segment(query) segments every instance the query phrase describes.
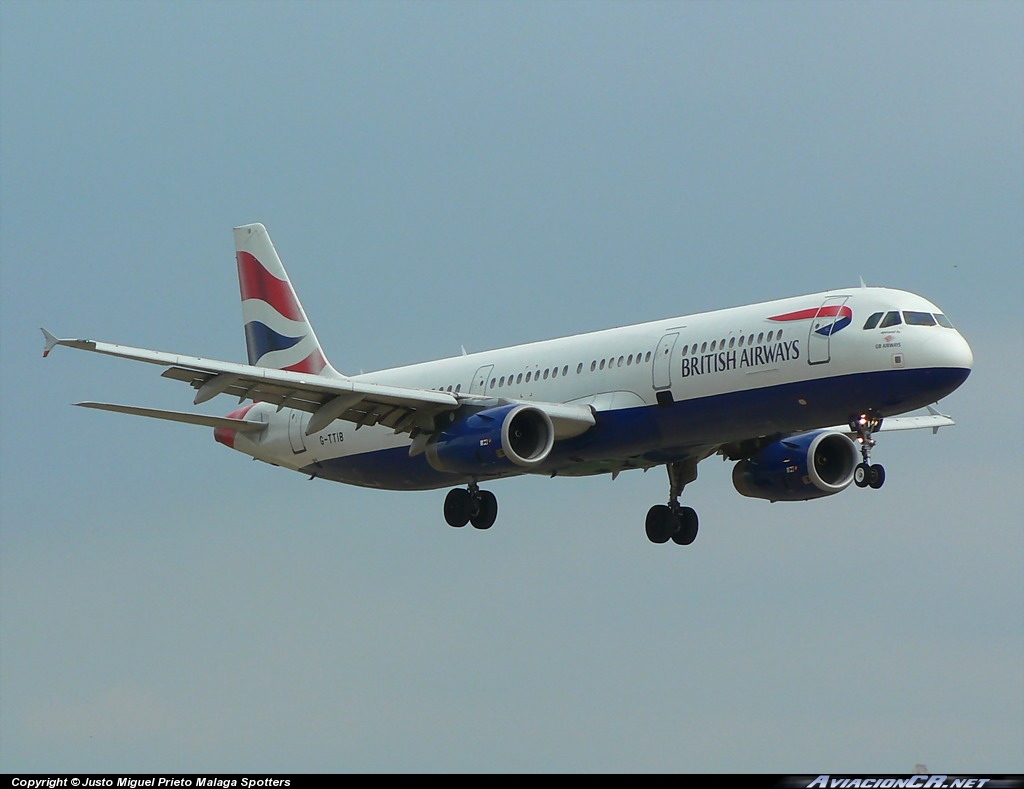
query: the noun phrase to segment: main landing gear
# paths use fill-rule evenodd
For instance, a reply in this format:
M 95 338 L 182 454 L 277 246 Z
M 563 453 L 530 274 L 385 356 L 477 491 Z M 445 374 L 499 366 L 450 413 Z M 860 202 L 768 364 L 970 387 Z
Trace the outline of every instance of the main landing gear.
M 697 478 L 696 461 L 689 460 L 667 464 L 670 486 L 670 497 L 667 505 L 655 505 L 648 512 L 646 519 L 646 535 L 651 542 L 661 544 L 670 540 L 679 545 L 689 545 L 695 540 L 698 530 L 698 515 L 692 508 L 681 506 L 678 500 L 684 486 Z
M 883 419 L 867 414 L 863 414 L 851 420 L 850 425 L 851 431 L 857 434 L 857 439 L 862 457 L 862 462 L 855 467 L 854 474 L 854 483 L 860 488 L 869 487 L 876 489 L 881 488 L 885 480 L 885 468 L 879 464 L 871 464 L 870 459 L 871 450 L 877 442 L 872 438 L 872 434 L 880 429 Z
M 467 523 L 471 523 L 474 528 L 485 530 L 490 528 L 496 520 L 498 509 L 496 498 L 492 492 L 481 490 L 474 481 L 469 485 L 468 489 L 458 488 L 451 490 L 447 495 L 444 505 L 444 516 L 446 521 L 450 526 L 458 528 L 464 527 Z

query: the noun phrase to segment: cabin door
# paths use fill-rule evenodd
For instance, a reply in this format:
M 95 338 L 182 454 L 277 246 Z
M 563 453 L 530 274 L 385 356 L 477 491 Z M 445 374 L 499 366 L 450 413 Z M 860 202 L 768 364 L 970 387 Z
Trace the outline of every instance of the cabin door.
M 671 388 L 671 368 L 673 356 L 673 351 L 679 336 L 679 331 L 674 331 L 664 335 L 658 344 L 653 362 L 653 389 L 659 390 Z
M 288 433 L 290 445 L 293 453 L 298 454 L 306 450 L 304 439 L 304 432 L 305 426 L 308 420 L 308 413 L 295 409 L 290 409 Z
M 849 323 L 849 310 L 843 310 L 844 306 L 850 296 L 829 296 L 820 306 L 811 322 L 808 338 L 808 364 L 827 364 L 831 358 L 831 335 Z
M 493 369 L 494 364 L 481 366 L 474 375 L 470 385 L 469 394 L 485 394 L 487 387 L 487 383 Z

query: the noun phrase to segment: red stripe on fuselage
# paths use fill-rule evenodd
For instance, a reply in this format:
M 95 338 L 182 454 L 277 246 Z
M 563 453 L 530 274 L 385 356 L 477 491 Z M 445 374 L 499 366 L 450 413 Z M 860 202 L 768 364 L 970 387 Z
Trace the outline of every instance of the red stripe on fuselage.
M 234 443 L 237 433 L 236 429 L 219 427 L 214 429 L 214 437 L 216 442 L 221 443 L 230 448 L 234 448 Z M 227 414 L 228 418 L 239 419 L 243 419 L 248 412 L 256 403 L 252 403 L 248 405 L 237 409 Z
M 769 320 L 778 321 L 795 321 L 815 318 L 816 317 L 832 317 L 839 316 L 852 318 L 852 310 L 845 305 L 841 306 L 833 305 L 819 308 L 811 308 L 770 317 Z

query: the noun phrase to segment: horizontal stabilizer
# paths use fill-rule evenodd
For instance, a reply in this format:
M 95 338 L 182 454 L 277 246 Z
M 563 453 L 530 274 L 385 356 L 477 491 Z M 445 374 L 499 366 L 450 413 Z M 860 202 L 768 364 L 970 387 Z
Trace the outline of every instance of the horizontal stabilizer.
M 228 417 L 220 417 L 189 413 L 113 404 L 92 402 L 74 403 L 75 406 L 142 416 L 215 428 L 224 428 L 242 432 L 250 432 L 255 433 L 266 429 L 267 424 Z

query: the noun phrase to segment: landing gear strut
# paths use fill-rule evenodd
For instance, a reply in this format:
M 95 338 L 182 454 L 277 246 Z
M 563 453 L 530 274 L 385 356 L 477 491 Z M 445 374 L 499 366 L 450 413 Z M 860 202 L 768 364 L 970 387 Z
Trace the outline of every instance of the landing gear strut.
M 496 498 L 490 491 L 480 490 L 474 481 L 469 485 L 468 489 L 458 488 L 452 490 L 447 494 L 444 505 L 444 516 L 446 521 L 450 526 L 458 528 L 464 527 L 467 523 L 471 523 L 474 528 L 485 530 L 490 528 L 496 520 L 498 509 Z
M 688 460 L 667 464 L 670 486 L 670 497 L 667 505 L 655 505 L 649 510 L 646 520 L 646 532 L 648 539 L 652 542 L 660 544 L 670 540 L 680 545 L 689 545 L 695 540 L 698 530 L 698 515 L 691 507 L 684 507 L 679 504 L 679 497 L 685 485 L 697 478 L 696 461 Z
M 854 473 L 854 481 L 857 486 L 862 488 L 867 487 L 878 489 L 885 483 L 885 468 L 879 464 L 871 464 L 870 460 L 871 450 L 877 442 L 872 438 L 872 434 L 881 428 L 882 418 L 867 414 L 862 414 L 850 421 L 850 430 L 857 434 L 857 439 L 862 457 L 862 462 L 856 466 Z

